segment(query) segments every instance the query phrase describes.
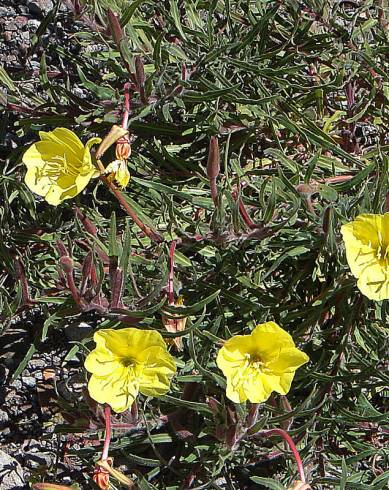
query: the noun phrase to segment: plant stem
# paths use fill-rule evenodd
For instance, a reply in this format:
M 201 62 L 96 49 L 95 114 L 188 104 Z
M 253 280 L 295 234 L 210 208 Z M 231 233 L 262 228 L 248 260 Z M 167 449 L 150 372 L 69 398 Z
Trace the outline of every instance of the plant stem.
M 144 224 L 138 217 L 129 205 L 125 200 L 120 191 L 117 187 L 104 176 L 103 173 L 105 170 L 101 162 L 102 161 L 97 160 L 98 165 L 101 172 L 100 178 L 104 184 L 108 187 L 118 200 L 121 205 L 126 212 L 144 233 L 153 241 L 160 243 L 163 241 L 163 238 L 156 232 Z
M 108 459 L 110 442 L 111 438 L 111 408 L 109 405 L 105 405 L 104 409 L 105 423 L 106 430 L 105 434 L 105 438 L 103 450 L 101 458 L 104 461 Z
M 176 246 L 176 240 L 173 240 L 170 245 L 169 255 L 170 257 L 170 267 L 168 281 L 168 300 L 170 305 L 174 304 L 174 254 Z
M 264 430 L 257 433 L 256 436 L 267 436 L 265 437 L 276 435 L 281 436 L 287 443 L 293 455 L 297 465 L 300 479 L 304 484 L 306 481 L 304 470 L 301 458 L 297 449 L 292 439 L 288 433 L 282 429 L 278 428 L 273 428 L 275 429 Z

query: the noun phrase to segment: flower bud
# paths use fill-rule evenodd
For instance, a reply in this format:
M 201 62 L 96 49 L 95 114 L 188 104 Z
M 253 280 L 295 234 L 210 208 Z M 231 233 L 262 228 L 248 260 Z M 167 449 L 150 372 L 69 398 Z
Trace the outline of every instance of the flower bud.
M 59 262 L 62 268 L 65 272 L 66 273 L 70 273 L 72 272 L 74 267 L 73 260 L 68 256 L 62 256 L 59 260 Z
M 218 177 L 220 170 L 220 153 L 219 148 L 218 141 L 216 137 L 212 136 L 210 140 L 207 167 L 207 175 L 209 179 L 215 179 Z
M 126 160 L 130 157 L 131 153 L 131 146 L 127 138 L 122 138 L 117 142 L 116 147 L 116 158 L 120 160 Z

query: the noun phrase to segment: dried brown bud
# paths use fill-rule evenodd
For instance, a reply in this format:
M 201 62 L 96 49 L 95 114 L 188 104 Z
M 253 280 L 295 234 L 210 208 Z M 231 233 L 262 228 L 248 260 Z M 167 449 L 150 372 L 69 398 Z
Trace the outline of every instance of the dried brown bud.
M 101 157 L 107 150 L 110 147 L 119 140 L 127 136 L 128 132 L 129 131 L 117 125 L 113 125 L 110 131 L 104 138 L 98 148 L 96 154 L 96 159 L 100 159 Z
M 219 148 L 218 141 L 216 137 L 212 136 L 210 140 L 207 167 L 207 175 L 209 179 L 216 179 L 220 172 L 220 153 Z
M 116 158 L 120 160 L 126 160 L 130 157 L 131 153 L 131 146 L 129 142 L 128 138 L 125 137 L 118 140 L 116 146 Z

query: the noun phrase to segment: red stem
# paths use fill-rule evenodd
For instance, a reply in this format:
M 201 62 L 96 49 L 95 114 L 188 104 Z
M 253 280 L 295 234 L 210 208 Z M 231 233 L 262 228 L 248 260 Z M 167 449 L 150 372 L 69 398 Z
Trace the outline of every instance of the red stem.
M 304 484 L 306 481 L 302 461 L 298 451 L 292 439 L 288 433 L 282 429 L 278 428 L 261 431 L 256 434 L 258 436 L 270 436 L 277 435 L 282 437 L 287 443 L 289 447 L 292 452 L 295 459 L 300 477 L 300 479 Z
M 100 459 L 104 461 L 108 459 L 110 442 L 111 438 L 111 408 L 109 405 L 105 405 L 104 409 L 105 423 L 106 429 L 104 445 L 102 455 Z
M 127 82 L 124 86 L 124 97 L 125 99 L 123 116 L 122 121 L 122 128 L 127 129 L 129 116 L 130 112 L 130 95 L 129 93 L 130 83 Z
M 169 304 L 174 304 L 174 254 L 176 246 L 176 240 L 173 240 L 170 245 L 169 258 L 170 256 L 170 268 L 168 280 L 168 298 Z

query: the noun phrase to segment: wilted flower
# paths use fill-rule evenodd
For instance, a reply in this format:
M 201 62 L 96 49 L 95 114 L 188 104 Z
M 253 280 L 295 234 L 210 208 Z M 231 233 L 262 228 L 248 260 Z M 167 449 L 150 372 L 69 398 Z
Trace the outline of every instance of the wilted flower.
M 265 402 L 273 391 L 283 395 L 287 394 L 290 389 L 295 372 L 298 368 L 309 360 L 307 355 L 295 347 L 292 337 L 274 322 L 268 322 L 257 326 L 250 335 L 236 335 L 229 339 L 220 350 L 217 357 L 217 364 L 227 379 L 227 397 L 237 404 L 248 400 L 253 403 Z
M 119 187 L 124 188 L 127 186 L 130 179 L 130 173 L 127 165 L 127 161 L 122 159 L 118 159 L 110 163 L 106 168 L 105 172 L 109 181 L 111 182 L 114 181 Z
M 375 300 L 380 300 L 389 299 L 389 213 L 382 214 L 361 214 L 353 221 L 342 226 L 341 230 L 345 244 L 347 260 L 352 273 L 358 280 L 357 285 L 361 292 L 370 299 Z
M 93 163 L 90 151 L 92 145 L 100 143 L 101 138 L 92 138 L 84 146 L 75 133 L 65 128 L 57 128 L 53 131 L 49 132 L 40 131 L 39 135 L 42 140 L 30 146 L 23 156 L 23 161 L 27 168 L 25 179 L 26 184 L 32 191 L 41 196 L 51 205 L 56 205 L 79 194 L 86 186 L 92 177 L 97 177 L 99 173 Z
M 172 333 L 184 331 L 187 321 L 187 317 L 181 318 L 169 318 L 162 314 L 162 321 L 167 331 Z M 182 351 L 183 349 L 183 341 L 182 336 L 178 336 L 173 339 L 168 339 L 167 342 L 176 346 L 177 350 Z M 181 307 L 184 303 L 183 296 L 179 296 L 174 304 L 169 306 L 176 306 Z M 174 316 L 180 316 L 178 315 L 171 315 Z
M 139 392 L 147 396 L 161 396 L 169 390 L 171 377 L 176 373 L 176 367 L 173 357 L 168 353 L 166 344 L 159 332 L 151 330 L 142 330 L 135 328 L 128 328 L 120 330 L 106 329 L 98 331 L 93 335 L 97 347 L 86 357 L 85 368 L 92 373 L 88 386 L 90 396 L 99 403 L 108 403 L 115 412 L 123 412 L 131 406 Z

